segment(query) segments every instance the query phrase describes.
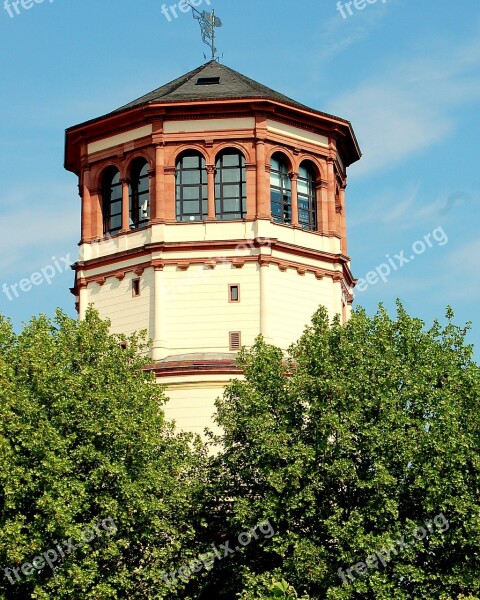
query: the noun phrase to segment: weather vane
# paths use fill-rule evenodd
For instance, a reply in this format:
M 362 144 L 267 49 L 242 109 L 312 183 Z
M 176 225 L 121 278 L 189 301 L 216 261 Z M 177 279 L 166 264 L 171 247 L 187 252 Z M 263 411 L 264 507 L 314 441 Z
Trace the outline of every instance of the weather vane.
M 211 13 L 204 11 L 200 13 L 188 0 L 185 1 L 191 8 L 194 19 L 199 21 L 201 29 L 203 42 L 211 48 L 211 60 L 217 60 L 217 49 L 215 46 L 215 28 L 222 27 L 222 22 L 219 18 L 215 16 L 215 12 L 213 9 Z

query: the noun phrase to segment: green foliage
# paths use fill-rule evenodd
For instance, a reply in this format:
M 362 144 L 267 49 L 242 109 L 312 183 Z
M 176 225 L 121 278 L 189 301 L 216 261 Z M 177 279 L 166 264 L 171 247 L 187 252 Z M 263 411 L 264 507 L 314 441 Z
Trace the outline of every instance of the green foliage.
M 217 421 L 225 433 L 218 440 L 224 449 L 213 461 L 211 496 L 229 498 L 229 503 L 217 520 L 229 537 L 260 520 L 270 519 L 277 534 L 272 539 L 254 543 L 211 572 L 212 588 L 202 598 L 228 598 L 244 589 L 245 598 L 269 597 L 255 595 L 267 580 L 288 580 L 298 592 L 320 599 L 431 599 L 467 597 L 480 593 L 480 372 L 465 341 L 466 330 L 454 326 L 450 309 L 445 328 L 437 322 L 428 331 L 419 319 L 409 317 L 399 303 L 395 320 L 382 308 L 371 318 L 357 309 L 347 326 L 329 322 L 325 309 L 316 314 L 311 325 L 286 358 L 280 350 L 258 339 L 253 349 L 242 351 L 240 359 L 246 381 L 233 381 L 218 404 Z M 379 550 L 393 544 L 396 549 L 387 562 L 360 574 L 354 570 L 345 584 L 338 571 L 354 567 Z M 423 541 L 414 541 L 413 531 L 442 513 L 450 528 L 433 525 Z M 394 543 L 404 536 L 409 543 L 402 547 Z
M 161 572 L 194 552 L 194 525 L 204 471 L 204 451 L 191 435 L 175 435 L 163 414 L 164 392 L 143 369 L 145 344 L 143 335 L 127 338 L 109 335 L 107 323 L 100 320 L 94 311 L 90 310 L 81 324 L 58 312 L 54 322 L 42 316 L 31 321 L 17 337 L 7 321 L 0 319 L 0 563 L 3 567 L 19 567 L 68 539 L 79 542 L 85 529 L 107 518 L 113 521 L 117 530 L 113 535 L 97 535 L 94 540 L 56 562 L 54 571 L 47 566 L 27 577 L 20 572 L 21 581 L 11 585 L 2 571 L 0 599 L 91 598 L 97 600 L 109 598 L 161 598 L 169 596 Z
M 255 586 L 260 589 L 253 593 L 245 591 L 240 595 L 240 600 L 255 600 L 259 599 L 266 600 L 298 600 L 299 596 L 293 587 L 288 584 L 285 580 L 277 581 L 274 580 L 269 584 L 265 582 L 263 586 Z M 309 600 L 309 597 L 305 595 L 299 600 Z

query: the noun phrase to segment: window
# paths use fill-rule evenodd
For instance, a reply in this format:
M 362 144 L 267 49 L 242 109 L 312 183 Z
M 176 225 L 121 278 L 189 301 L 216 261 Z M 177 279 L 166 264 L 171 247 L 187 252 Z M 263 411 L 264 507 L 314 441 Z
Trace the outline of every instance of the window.
M 196 85 L 204 85 L 202 86 L 209 85 L 216 85 L 220 83 L 220 77 L 202 77 L 197 79 Z
M 245 218 L 246 214 L 246 177 L 245 158 L 241 153 L 235 150 L 226 150 L 219 155 L 216 162 L 215 185 L 215 200 L 216 218 L 222 220 L 240 220 Z
M 230 351 L 237 351 L 241 349 L 241 333 L 239 332 L 230 332 L 229 335 L 229 347 Z
M 177 221 L 181 222 L 200 221 L 206 220 L 208 213 L 208 202 L 207 179 L 205 160 L 202 155 L 196 152 L 188 152 L 181 155 L 177 162 L 176 169 L 176 209 Z
M 148 225 L 150 216 L 150 205 L 149 182 L 148 163 L 144 158 L 133 160 L 131 171 L 131 179 L 129 199 L 129 221 L 131 230 L 144 228 Z
M 102 183 L 102 197 L 103 219 L 103 231 L 104 235 L 115 234 L 121 230 L 122 226 L 122 185 L 119 171 L 114 167 L 108 167 L 104 173 Z
M 138 278 L 136 278 L 132 280 L 132 297 L 136 297 L 140 296 L 140 279 Z
M 236 303 L 240 301 L 240 286 L 237 284 L 232 284 L 234 285 L 229 285 L 229 302 L 234 303 Z
M 314 167 L 310 162 L 305 162 L 300 165 L 298 181 L 298 215 L 299 225 L 304 229 L 313 231 L 317 230 L 317 202 L 315 184 L 316 177 Z
M 286 159 L 282 154 L 277 153 L 272 156 L 270 167 L 271 166 L 270 184 L 271 192 L 271 212 L 272 218 L 275 222 L 289 224 L 291 223 L 291 181 L 288 175 L 288 167 Z

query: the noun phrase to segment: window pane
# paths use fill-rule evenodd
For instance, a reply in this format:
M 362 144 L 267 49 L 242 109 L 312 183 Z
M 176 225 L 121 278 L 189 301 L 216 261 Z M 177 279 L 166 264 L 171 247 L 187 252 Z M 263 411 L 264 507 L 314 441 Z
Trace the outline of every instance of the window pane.
M 197 170 L 193 171 L 182 171 L 180 180 L 182 184 L 200 184 L 201 182 L 201 174 L 200 170 Z
M 298 201 L 298 203 L 299 209 L 306 210 L 310 209 L 309 208 L 309 203 L 308 199 L 303 198 L 299 198 Z
M 112 216 L 110 220 L 110 229 L 120 229 L 122 225 L 122 220 L 121 215 L 117 215 L 119 216 Z
M 198 213 L 199 211 L 199 205 L 198 201 L 184 201 L 183 206 L 183 212 L 186 213 Z
M 224 185 L 223 188 L 223 197 L 232 198 L 238 198 L 240 194 L 240 189 L 238 185 Z
M 223 203 L 224 211 L 227 212 L 236 212 L 240 211 L 240 199 L 225 199 Z
M 224 169 L 222 172 L 222 181 L 225 182 L 240 182 L 241 180 L 241 169 Z
M 280 166 L 281 166 L 279 161 L 275 158 L 272 157 L 271 162 L 271 166 L 272 170 L 280 171 Z
M 185 156 L 182 160 L 182 165 L 183 169 L 200 169 L 200 160 L 201 160 L 199 156 Z
M 187 200 L 192 199 L 199 199 L 200 197 L 200 188 L 195 186 L 191 186 L 193 187 L 184 187 L 183 190 L 183 198 Z
M 138 192 L 140 193 L 149 191 L 149 179 L 147 178 L 143 178 L 138 181 Z
M 239 166 L 240 164 L 240 156 L 237 152 L 233 154 L 224 154 L 223 157 L 223 165 L 227 167 L 232 166 Z
M 300 179 L 298 181 L 298 192 L 307 195 L 309 194 L 309 186 L 307 181 Z
M 283 215 L 282 205 L 276 203 L 272 203 L 271 209 L 272 215 L 279 217 Z
M 280 175 L 274 172 L 271 172 L 270 182 L 272 186 L 281 187 L 282 183 L 282 179 L 281 179 Z
M 282 195 L 280 191 L 275 189 L 272 189 L 271 192 L 271 198 L 272 202 L 282 203 Z

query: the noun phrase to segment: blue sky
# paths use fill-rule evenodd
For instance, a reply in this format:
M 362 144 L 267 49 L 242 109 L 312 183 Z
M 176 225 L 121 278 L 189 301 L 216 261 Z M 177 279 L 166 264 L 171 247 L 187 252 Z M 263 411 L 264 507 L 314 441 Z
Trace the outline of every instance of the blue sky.
M 349 248 L 354 276 L 361 278 L 392 260 L 391 274 L 357 292 L 356 301 L 372 313 L 380 301 L 391 309 L 399 296 L 409 312 L 430 323 L 451 304 L 459 322 L 474 321 L 471 341 L 479 345 L 480 241 L 479 107 L 480 93 L 480 6 L 477 0 L 457 2 L 380 0 L 350 14 L 342 2 L 343 18 L 334 0 L 305 0 L 291 4 L 270 0 L 211 0 L 224 25 L 217 35 L 225 64 L 312 107 L 351 120 L 363 151 L 362 161 L 350 168 L 347 192 Z M 75 316 L 72 294 L 73 272 L 63 267 L 69 256 L 73 263 L 78 253 L 80 206 L 75 177 L 63 170 L 64 132 L 66 127 L 106 113 L 206 62 L 197 24 L 188 13 L 168 21 L 162 13 L 160 0 L 142 0 L 138 2 L 78 0 L 27 0 L 11 18 L 0 1 L 0 45 L 2 57 L 0 108 L 0 284 L 10 285 L 49 265 L 52 283 L 35 286 L 11 301 L 0 292 L 0 313 L 10 317 L 16 326 L 41 312 L 52 314 L 57 306 Z

